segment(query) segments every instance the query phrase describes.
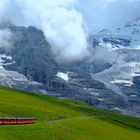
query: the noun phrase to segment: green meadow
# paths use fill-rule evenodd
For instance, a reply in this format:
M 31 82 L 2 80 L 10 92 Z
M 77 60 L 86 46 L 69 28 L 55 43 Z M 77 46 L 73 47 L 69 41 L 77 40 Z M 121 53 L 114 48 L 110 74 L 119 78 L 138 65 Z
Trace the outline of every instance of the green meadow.
M 32 125 L 15 125 L 11 126 L 5 125 L 6 126 L 0 125 L 0 140 L 140 140 L 140 119 L 132 117 L 125 116 L 107 111 L 103 110 L 97 109 L 86 104 L 81 102 L 68 99 L 60 99 L 53 97 L 20 91 L 8 88 L 0 87 L 0 117 L 34 117 L 37 119 L 37 123 Z

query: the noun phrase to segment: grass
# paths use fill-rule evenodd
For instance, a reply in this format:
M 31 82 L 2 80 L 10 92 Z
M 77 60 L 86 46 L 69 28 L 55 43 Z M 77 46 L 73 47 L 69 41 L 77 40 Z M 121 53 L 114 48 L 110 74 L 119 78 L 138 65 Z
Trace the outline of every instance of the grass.
M 100 110 L 92 107 L 84 103 L 78 101 L 74 101 L 69 99 L 58 99 L 54 97 L 40 95 L 17 90 L 0 87 L 0 117 L 36 117 L 38 122 L 34 125 L 6 126 L 0 126 L 0 140 L 59 140 L 140 140 L 140 119 L 131 117 L 124 116 L 116 113 L 112 113 L 104 110 Z

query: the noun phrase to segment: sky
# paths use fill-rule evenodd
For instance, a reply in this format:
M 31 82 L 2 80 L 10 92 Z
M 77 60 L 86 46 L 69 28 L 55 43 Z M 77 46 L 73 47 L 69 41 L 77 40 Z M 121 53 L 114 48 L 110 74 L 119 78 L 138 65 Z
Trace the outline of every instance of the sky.
M 140 17 L 140 0 L 79 0 L 79 3 L 77 4 L 77 8 L 81 11 L 85 21 L 86 21 L 87 26 L 93 31 L 91 32 L 97 32 L 102 29 L 105 28 L 109 29 L 116 28 L 119 26 L 123 26 L 125 24 L 129 21 L 134 19 L 135 18 Z
M 137 17 L 140 17 L 140 0 L 1 0 L 0 5 L 0 22 L 4 23 L 6 21 L 11 21 L 14 25 L 29 26 L 34 26 L 38 28 L 43 30 L 46 38 L 49 43 L 50 43 L 52 52 L 54 55 L 57 61 L 62 61 L 71 62 L 71 61 L 84 59 L 90 55 L 88 40 L 89 34 L 93 34 L 105 28 L 109 29 L 116 28 L 123 25 L 129 21 Z M 7 33 L 4 34 L 2 30 L 2 35 L 7 35 Z

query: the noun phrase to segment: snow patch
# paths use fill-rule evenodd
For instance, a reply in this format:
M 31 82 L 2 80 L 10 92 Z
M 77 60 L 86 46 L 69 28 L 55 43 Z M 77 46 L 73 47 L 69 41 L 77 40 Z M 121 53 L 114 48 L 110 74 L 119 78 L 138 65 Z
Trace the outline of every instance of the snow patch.
M 57 74 L 57 78 L 58 77 L 66 81 L 70 80 L 69 79 L 68 73 L 58 72 Z
M 4 68 L 4 66 L 9 65 L 11 65 L 15 63 L 16 62 L 12 60 L 12 57 L 5 54 L 0 54 L 0 85 L 6 86 L 4 85 L 6 85 L 10 87 L 12 87 L 16 85 L 18 84 L 16 83 L 31 85 L 36 85 L 40 86 L 43 84 L 35 81 L 31 81 L 27 79 L 27 77 L 22 74 L 18 73 L 17 71 L 13 71 L 7 70 Z M 7 60 L 10 60 L 10 62 L 8 61 L 7 63 Z
M 7 56 L 6 59 L 12 60 L 12 57 L 11 56 Z
M 112 108 L 115 110 L 122 111 L 122 109 L 115 107 L 116 108 Z
M 12 57 L 10 56 L 5 55 L 7 54 L 0 54 L 0 66 L 9 65 L 11 65 L 15 63 L 15 61 L 12 61 Z M 6 60 L 10 60 L 11 62 L 6 63 Z M 1 70 L 2 68 L 3 67 L 0 68 Z
M 137 97 L 137 95 L 130 95 L 130 97 Z
M 111 81 L 110 83 L 117 84 L 125 84 L 125 86 L 132 86 L 133 85 L 133 81 L 129 80 L 113 80 L 115 81 Z
M 101 98 L 96 98 L 97 100 L 101 101 L 105 100 Z
M 45 95 L 47 94 L 47 91 L 43 89 L 42 89 L 40 90 L 39 91 L 39 92 Z
M 92 92 L 89 94 L 93 95 L 98 96 L 99 94 L 100 93 Z
M 0 69 L 3 69 L 5 67 L 1 66 L 0 65 Z

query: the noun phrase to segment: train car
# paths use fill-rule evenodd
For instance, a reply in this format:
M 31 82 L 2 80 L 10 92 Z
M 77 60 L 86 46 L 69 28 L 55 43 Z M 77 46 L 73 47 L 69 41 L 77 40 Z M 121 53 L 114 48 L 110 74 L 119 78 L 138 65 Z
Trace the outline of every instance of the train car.
M 36 118 L 0 118 L 0 125 L 19 125 L 32 124 L 36 123 Z

